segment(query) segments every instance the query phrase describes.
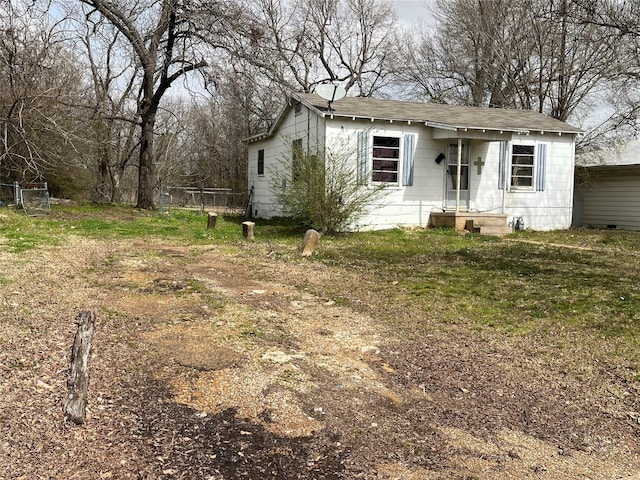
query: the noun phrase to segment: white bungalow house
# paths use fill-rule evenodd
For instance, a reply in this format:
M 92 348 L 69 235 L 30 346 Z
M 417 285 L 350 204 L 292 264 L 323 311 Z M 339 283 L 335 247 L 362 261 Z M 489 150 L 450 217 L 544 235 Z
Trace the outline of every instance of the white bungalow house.
M 507 225 L 538 230 L 564 229 L 570 227 L 572 218 L 575 140 L 581 129 L 533 111 L 496 109 L 409 102 L 347 96 L 331 103 L 315 94 L 293 94 L 269 131 L 248 139 L 248 183 L 252 190 L 251 213 L 258 218 L 268 218 L 283 214 L 271 189 L 270 171 L 280 168 L 290 168 L 293 151 L 300 147 L 311 151 L 324 151 L 348 145 L 351 152 L 354 170 L 368 185 L 385 184 L 389 193 L 351 227 L 355 230 L 379 229 L 396 227 L 449 225 L 489 233 L 503 233 Z

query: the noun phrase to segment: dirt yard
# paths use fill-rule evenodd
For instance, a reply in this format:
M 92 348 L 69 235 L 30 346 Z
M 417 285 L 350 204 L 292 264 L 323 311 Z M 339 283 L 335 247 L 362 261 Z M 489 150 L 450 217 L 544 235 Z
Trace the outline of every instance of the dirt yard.
M 640 429 L 636 387 L 625 382 L 612 367 L 597 364 L 585 353 L 584 376 L 563 373 L 562 359 L 547 355 L 532 343 L 469 330 L 462 326 L 421 330 L 421 335 L 380 320 L 367 300 L 367 278 L 298 258 L 294 261 L 267 254 L 230 253 L 217 246 L 189 247 L 148 242 L 110 243 L 77 238 L 63 247 L 49 247 L 18 256 L 0 252 L 0 479 L 395 479 L 412 480 L 461 479 L 640 479 Z M 62 409 L 77 313 L 84 309 L 96 311 L 97 319 L 90 369 L 91 379 L 87 423 L 79 427 L 64 421 Z M 428 324 L 430 314 L 399 305 L 404 321 Z

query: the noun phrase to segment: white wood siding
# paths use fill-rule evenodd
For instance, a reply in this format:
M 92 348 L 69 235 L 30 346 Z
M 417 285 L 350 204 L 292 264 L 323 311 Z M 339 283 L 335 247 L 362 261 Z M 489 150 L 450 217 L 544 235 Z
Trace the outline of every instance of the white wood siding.
M 588 184 L 580 188 L 579 192 L 582 199 L 582 224 L 585 226 L 617 228 L 631 230 L 640 230 L 640 172 L 627 172 L 611 175 L 591 175 Z
M 301 112 L 297 115 L 292 108 L 287 111 L 277 131 L 273 136 L 261 141 L 250 143 L 248 147 L 248 187 L 254 189 L 252 204 L 252 215 L 262 218 L 269 218 L 282 215 L 282 210 L 276 201 L 272 191 L 271 176 L 274 170 L 282 170 L 289 169 L 290 165 L 292 148 L 291 144 L 293 140 L 302 139 L 303 150 L 321 150 L 324 143 L 324 119 L 310 112 L 307 108 L 303 106 Z M 264 175 L 258 175 L 258 153 L 259 149 L 264 149 Z
M 533 135 L 527 136 L 527 141 L 543 142 L 547 144 L 547 154 L 545 188 L 543 192 L 525 192 L 509 191 L 506 196 L 505 211 L 509 216 L 515 218 L 522 217 L 524 221 L 524 227 L 536 230 L 547 230 L 566 229 L 571 226 L 573 203 L 574 169 L 574 141 L 570 136 L 547 135 Z M 514 142 L 519 141 L 515 137 Z
M 351 226 L 357 230 L 370 230 L 410 226 L 428 226 L 431 210 L 441 210 L 443 206 L 443 180 L 445 161 L 438 165 L 433 161 L 442 150 L 439 142 L 433 142 L 432 131 L 419 124 L 410 125 L 406 123 L 374 122 L 362 120 L 335 119 L 327 121 L 327 138 L 346 137 L 350 138 L 354 149 L 354 162 L 356 162 L 355 143 L 358 131 L 370 131 L 370 140 L 375 136 L 397 136 L 403 139 L 405 134 L 416 134 L 416 148 L 414 160 L 413 186 L 402 186 L 402 160 L 399 167 L 399 185 L 389 186 L 387 195 L 377 203 L 372 205 L 367 213 Z M 400 160 L 404 153 L 404 140 L 400 142 Z
M 354 169 L 357 164 L 357 131 L 369 130 L 371 140 L 374 135 L 403 137 L 409 133 L 416 135 L 413 186 L 388 186 L 389 194 L 353 225 L 352 229 L 363 230 L 415 226 L 428 226 L 431 211 L 442 211 L 445 206 L 446 189 L 445 184 L 446 160 L 438 164 L 434 161 L 440 152 L 448 154 L 448 147 L 455 139 L 434 139 L 434 129 L 418 123 L 379 121 L 344 118 L 322 118 L 304 108 L 297 116 L 291 108 L 281 122 L 279 129 L 273 137 L 249 144 L 249 187 L 254 187 L 253 214 L 259 217 L 267 218 L 282 214 L 270 190 L 269 173 L 273 168 L 284 168 L 291 155 L 291 140 L 301 138 L 305 149 L 321 149 L 326 135 L 328 148 L 332 148 L 332 142 L 337 142 L 343 149 L 346 144 L 352 149 Z M 498 189 L 499 141 L 465 140 L 469 147 L 469 180 L 470 192 L 469 207 L 472 212 L 505 213 L 513 219 L 522 217 L 526 228 L 538 230 L 565 229 L 571 225 L 573 201 L 574 157 L 574 140 L 572 135 L 540 134 L 513 135 L 510 144 L 521 142 L 532 144 L 545 143 L 547 147 L 546 175 L 544 191 L 512 191 Z M 265 176 L 257 176 L 258 149 L 265 149 Z M 475 164 L 479 156 L 484 163 L 481 174 Z M 401 161 L 399 179 L 403 176 Z M 401 141 L 401 160 L 404 145 Z

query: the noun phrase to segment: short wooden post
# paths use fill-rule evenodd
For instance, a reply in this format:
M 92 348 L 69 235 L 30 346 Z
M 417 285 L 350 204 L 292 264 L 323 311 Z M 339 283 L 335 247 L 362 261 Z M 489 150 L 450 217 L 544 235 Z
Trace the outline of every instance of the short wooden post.
M 217 213 L 212 212 L 208 212 L 207 229 L 214 229 L 216 224 L 217 218 Z
M 95 313 L 90 311 L 80 311 L 76 319 L 76 322 L 78 326 L 72 349 L 70 373 L 67 384 L 68 388 L 68 392 L 64 402 L 63 409 L 66 417 L 73 422 L 77 424 L 84 424 L 86 416 L 86 407 L 88 400 L 89 377 L 88 366 L 92 345 L 95 323 Z
M 243 237 L 247 239 L 253 239 L 254 237 L 254 229 L 255 223 L 250 221 L 246 221 L 242 223 L 243 235 Z

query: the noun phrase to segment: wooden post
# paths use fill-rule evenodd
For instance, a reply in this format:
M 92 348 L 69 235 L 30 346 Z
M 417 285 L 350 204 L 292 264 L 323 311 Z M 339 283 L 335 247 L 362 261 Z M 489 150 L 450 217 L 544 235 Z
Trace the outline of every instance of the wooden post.
M 247 239 L 253 239 L 254 237 L 254 229 L 255 223 L 250 221 L 246 221 L 242 223 L 243 235 L 243 237 Z
M 217 218 L 217 213 L 209 212 L 208 214 L 207 229 L 214 229 L 216 224 Z
M 76 322 L 78 326 L 72 349 L 71 364 L 69 378 L 67 384 L 68 388 L 68 392 L 63 405 L 63 410 L 67 418 L 77 424 L 84 424 L 86 415 L 86 407 L 88 400 L 89 377 L 88 366 L 91 351 L 95 322 L 95 313 L 90 311 L 80 311 L 76 319 Z

